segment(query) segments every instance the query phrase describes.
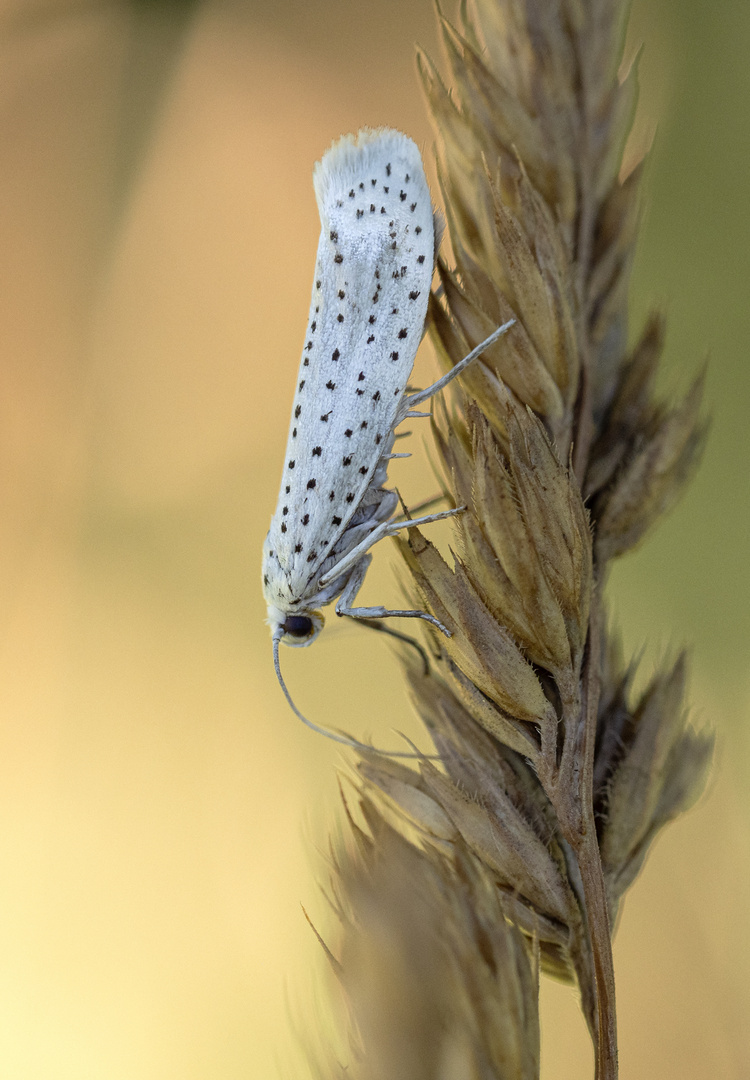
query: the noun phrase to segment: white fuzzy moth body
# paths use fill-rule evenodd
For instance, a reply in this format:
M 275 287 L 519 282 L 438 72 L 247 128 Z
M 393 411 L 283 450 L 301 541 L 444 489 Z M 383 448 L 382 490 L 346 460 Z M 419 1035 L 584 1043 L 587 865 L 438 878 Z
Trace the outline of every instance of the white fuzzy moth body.
M 309 319 L 298 376 L 279 498 L 263 550 L 263 588 L 272 632 L 277 676 L 296 714 L 313 728 L 332 734 L 304 719 L 286 693 L 278 662 L 278 645 L 309 646 L 323 627 L 322 608 L 336 600 L 336 613 L 366 620 L 394 616 L 426 619 L 447 632 L 431 614 L 353 606 L 371 560 L 369 549 L 379 540 L 405 527 L 408 522 L 392 520 L 399 502 L 396 492 L 385 487 L 397 426 L 422 402 L 437 392 L 509 326 L 502 327 L 443 378 L 424 391 L 407 395 L 406 386 L 423 333 L 436 252 L 434 214 L 418 148 L 408 137 L 394 130 L 383 129 L 340 138 L 314 168 L 314 184 L 321 224 Z M 407 524 L 425 524 L 457 511 L 416 518 Z M 349 745 L 359 745 L 348 737 L 332 736 Z

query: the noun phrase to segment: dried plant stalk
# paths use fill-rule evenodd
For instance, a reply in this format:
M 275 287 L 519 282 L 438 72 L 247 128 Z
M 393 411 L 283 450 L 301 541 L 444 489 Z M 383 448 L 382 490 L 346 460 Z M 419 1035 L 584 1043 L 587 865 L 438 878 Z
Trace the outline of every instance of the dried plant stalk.
M 479 1080 L 490 1075 L 536 1080 L 539 1074 L 538 963 L 521 932 L 509 922 L 493 876 L 455 837 L 449 852 L 428 844 L 420 849 L 394 830 L 366 796 L 361 805 L 369 833 L 353 825 L 351 842 L 335 856 L 333 902 L 345 931 L 340 961 L 333 963 L 351 1009 L 350 1041 L 357 1075 L 364 1080 L 459 1080 Z M 351 1077 L 351 1067 L 328 1065 L 322 1075 Z
M 449 640 L 427 629 L 430 671 L 407 665 L 412 695 L 442 758 L 442 768 L 424 760 L 418 772 L 372 756 L 358 766 L 372 834 L 365 844 L 370 862 L 380 845 L 398 883 L 408 858 L 441 883 L 446 905 L 466 900 L 465 881 L 494 883 L 499 933 L 507 919 L 538 948 L 542 971 L 577 984 L 595 1048 L 599 1080 L 617 1076 L 615 992 L 610 933 L 624 892 L 637 873 L 656 831 L 692 803 L 703 784 L 713 744 L 685 723 L 683 656 L 633 701 L 634 664 L 624 664 L 607 628 L 601 595 L 608 562 L 633 547 L 674 501 L 699 457 L 706 427 L 700 417 L 701 377 L 677 406 L 655 399 L 653 385 L 664 334 L 662 317 L 653 315 L 633 350 L 627 348 L 627 285 L 636 233 L 641 162 L 622 175 L 622 154 L 636 102 L 636 65 L 619 80 L 625 9 L 617 0 L 477 0 L 471 14 L 462 6 L 460 28 L 439 16 L 452 90 L 423 54 L 418 65 L 441 144 L 440 177 L 455 266 L 438 261 L 442 293 L 430 302 L 432 336 L 444 366 L 451 367 L 508 317 L 517 320 L 511 331 L 461 376 L 461 398 L 433 422 L 447 499 L 468 509 L 457 519 L 458 545 L 451 565 L 416 527 L 399 545 L 420 602 L 451 630 Z M 423 837 L 424 855 L 407 846 L 393 856 L 374 806 L 396 805 Z M 399 916 L 407 927 L 426 899 L 417 887 Z M 482 1076 L 535 1076 L 531 1064 L 509 1072 L 493 1061 Z M 367 909 L 384 894 L 373 876 L 371 893 L 358 887 L 356 903 Z M 466 1039 L 478 1028 L 466 1015 Z M 396 1067 L 376 1075 L 401 1076 Z

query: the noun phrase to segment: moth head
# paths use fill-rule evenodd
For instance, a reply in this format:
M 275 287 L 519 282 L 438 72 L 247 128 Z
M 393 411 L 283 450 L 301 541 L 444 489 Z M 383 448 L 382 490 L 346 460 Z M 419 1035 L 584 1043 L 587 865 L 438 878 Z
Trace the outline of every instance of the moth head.
M 274 640 L 293 647 L 306 647 L 314 641 L 324 626 L 324 617 L 320 611 L 285 612 L 269 604 L 268 619 Z

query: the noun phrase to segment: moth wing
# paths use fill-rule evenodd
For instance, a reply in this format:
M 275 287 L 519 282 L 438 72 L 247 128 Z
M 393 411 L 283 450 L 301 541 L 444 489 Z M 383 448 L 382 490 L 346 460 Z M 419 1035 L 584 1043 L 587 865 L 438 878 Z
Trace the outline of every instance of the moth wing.
M 341 539 L 367 488 L 388 440 L 424 328 L 434 260 L 433 210 L 418 148 L 407 136 L 386 128 L 340 139 L 315 167 L 314 182 L 322 226 L 308 325 L 297 382 L 280 493 L 267 544 L 290 599 L 316 592 L 320 566 L 335 552 L 340 557 L 347 552 Z

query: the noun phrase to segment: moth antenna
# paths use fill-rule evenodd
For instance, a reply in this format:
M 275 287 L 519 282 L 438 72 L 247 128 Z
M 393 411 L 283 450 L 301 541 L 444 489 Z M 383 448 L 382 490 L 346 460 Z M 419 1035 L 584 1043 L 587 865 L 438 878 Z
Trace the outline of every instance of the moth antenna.
M 292 698 L 281 673 L 279 654 L 280 636 L 273 635 L 273 647 L 274 667 L 278 682 L 291 709 L 298 719 L 307 727 L 331 740 L 351 748 L 371 753 L 377 753 L 387 757 L 426 760 L 439 760 L 439 755 L 433 755 L 405 752 L 386 751 L 363 743 L 350 737 L 340 734 L 318 725 L 306 718 L 297 707 Z

